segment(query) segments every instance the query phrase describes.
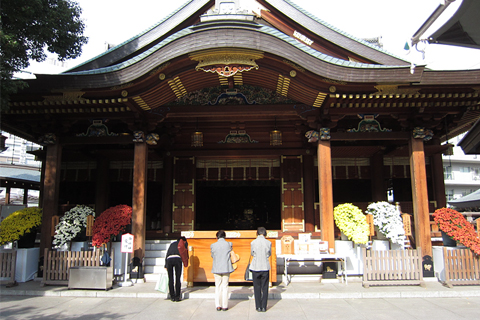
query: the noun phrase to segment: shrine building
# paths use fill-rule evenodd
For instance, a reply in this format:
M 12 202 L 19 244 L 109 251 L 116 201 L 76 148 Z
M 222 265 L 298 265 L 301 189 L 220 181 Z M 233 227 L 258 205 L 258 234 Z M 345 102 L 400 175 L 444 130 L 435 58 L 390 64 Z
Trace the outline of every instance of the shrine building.
M 62 214 L 64 208 L 78 204 L 93 205 L 97 214 L 112 206 L 125 203 L 133 208 L 131 233 L 135 236 L 135 256 L 143 259 L 146 239 L 175 239 L 185 231 L 253 230 L 262 225 L 280 237 L 308 232 L 332 245 L 339 235 L 334 224 L 333 208 L 340 203 L 353 203 L 364 211 L 370 202 L 387 200 L 389 193 L 405 212 L 412 215 L 415 243 L 421 247 L 423 257 L 432 256 L 430 232 L 430 213 L 446 205 L 442 156 L 451 146 L 443 143 L 451 137 L 467 131 L 480 116 L 480 70 L 434 71 L 422 66 L 415 66 L 371 43 L 351 36 L 320 20 L 288 0 L 256 0 L 254 8 L 243 8 L 241 0 L 191 0 L 147 31 L 62 74 L 37 74 L 24 90 L 13 96 L 8 110 L 2 112 L 3 130 L 44 146 L 44 152 L 36 154 L 43 162 L 41 202 L 44 210 L 40 252 L 52 245 L 52 217 Z

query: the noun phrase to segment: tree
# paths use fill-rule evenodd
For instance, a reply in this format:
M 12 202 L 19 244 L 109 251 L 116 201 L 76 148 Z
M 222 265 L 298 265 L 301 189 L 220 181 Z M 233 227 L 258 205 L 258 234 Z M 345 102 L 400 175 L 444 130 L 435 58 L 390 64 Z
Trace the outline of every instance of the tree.
M 29 61 L 34 60 L 40 62 L 46 59 L 46 50 L 57 54 L 60 61 L 78 57 L 82 51 L 82 45 L 87 43 L 87 38 L 83 36 L 85 26 L 83 21 L 80 17 L 82 10 L 77 2 L 70 0 L 2 0 L 0 11 L 0 54 L 1 110 L 7 109 L 8 97 L 22 87 L 26 86 L 25 82 L 12 79 L 14 74 L 29 66 Z

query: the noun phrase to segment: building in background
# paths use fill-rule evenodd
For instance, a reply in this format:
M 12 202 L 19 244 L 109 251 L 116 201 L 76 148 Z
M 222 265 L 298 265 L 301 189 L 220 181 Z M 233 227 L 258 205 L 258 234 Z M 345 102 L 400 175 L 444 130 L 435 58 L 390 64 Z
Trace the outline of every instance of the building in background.
M 463 134 L 453 138 L 448 141 L 456 146 L 453 149 L 453 155 L 443 155 L 443 161 L 445 186 L 447 202 L 452 200 L 456 200 L 480 189 L 480 155 L 465 154 L 462 149 L 458 144 L 464 136 Z
M 0 133 L 5 138 L 5 144 L 0 153 L 0 206 L 11 205 L 15 206 L 19 205 L 38 206 L 39 201 L 41 169 L 41 162 L 36 160 L 34 155 L 28 152 L 41 149 L 42 147 L 34 143 L 5 132 Z

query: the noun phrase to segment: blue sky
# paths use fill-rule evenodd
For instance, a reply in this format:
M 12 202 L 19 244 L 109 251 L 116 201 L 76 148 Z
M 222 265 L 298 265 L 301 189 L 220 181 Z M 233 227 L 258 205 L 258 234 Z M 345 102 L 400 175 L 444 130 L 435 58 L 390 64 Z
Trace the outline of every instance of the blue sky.
M 294 0 L 292 1 L 322 20 L 358 38 L 368 38 L 381 36 L 384 45 L 384 49 L 402 58 L 433 69 L 480 69 L 480 50 L 440 45 L 427 45 L 424 60 L 422 54 L 413 49 L 407 56 L 404 45 L 438 6 L 440 0 L 404 0 L 400 1 L 386 0 Z M 69 68 L 73 67 L 102 53 L 105 49 L 106 43 L 117 45 L 133 37 L 154 25 L 186 2 L 185 0 L 174 1 L 158 0 L 77 0 L 84 11 L 82 16 L 86 24 L 85 34 L 89 37 L 89 43 L 83 47 L 83 53 L 81 57 L 67 62 Z M 41 64 L 33 63 L 29 70 L 40 73 L 55 73 L 64 70 L 59 67 L 53 67 L 51 62 Z M 429 35 L 453 14 L 462 0 L 456 0 L 425 36 Z M 246 5 L 256 0 L 240 0 Z

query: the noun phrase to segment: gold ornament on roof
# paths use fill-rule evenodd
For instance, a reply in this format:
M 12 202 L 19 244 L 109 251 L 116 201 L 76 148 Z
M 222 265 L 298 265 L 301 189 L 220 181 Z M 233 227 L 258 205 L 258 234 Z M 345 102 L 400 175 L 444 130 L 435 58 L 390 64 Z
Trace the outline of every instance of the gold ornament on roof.
M 198 61 L 198 64 L 195 69 L 218 74 L 225 77 L 229 77 L 233 76 L 239 72 L 250 71 L 250 70 L 259 68 L 255 60 L 263 58 L 263 53 L 258 51 L 250 50 L 243 50 L 232 49 L 228 50 L 208 50 L 195 53 L 190 55 L 191 60 Z

